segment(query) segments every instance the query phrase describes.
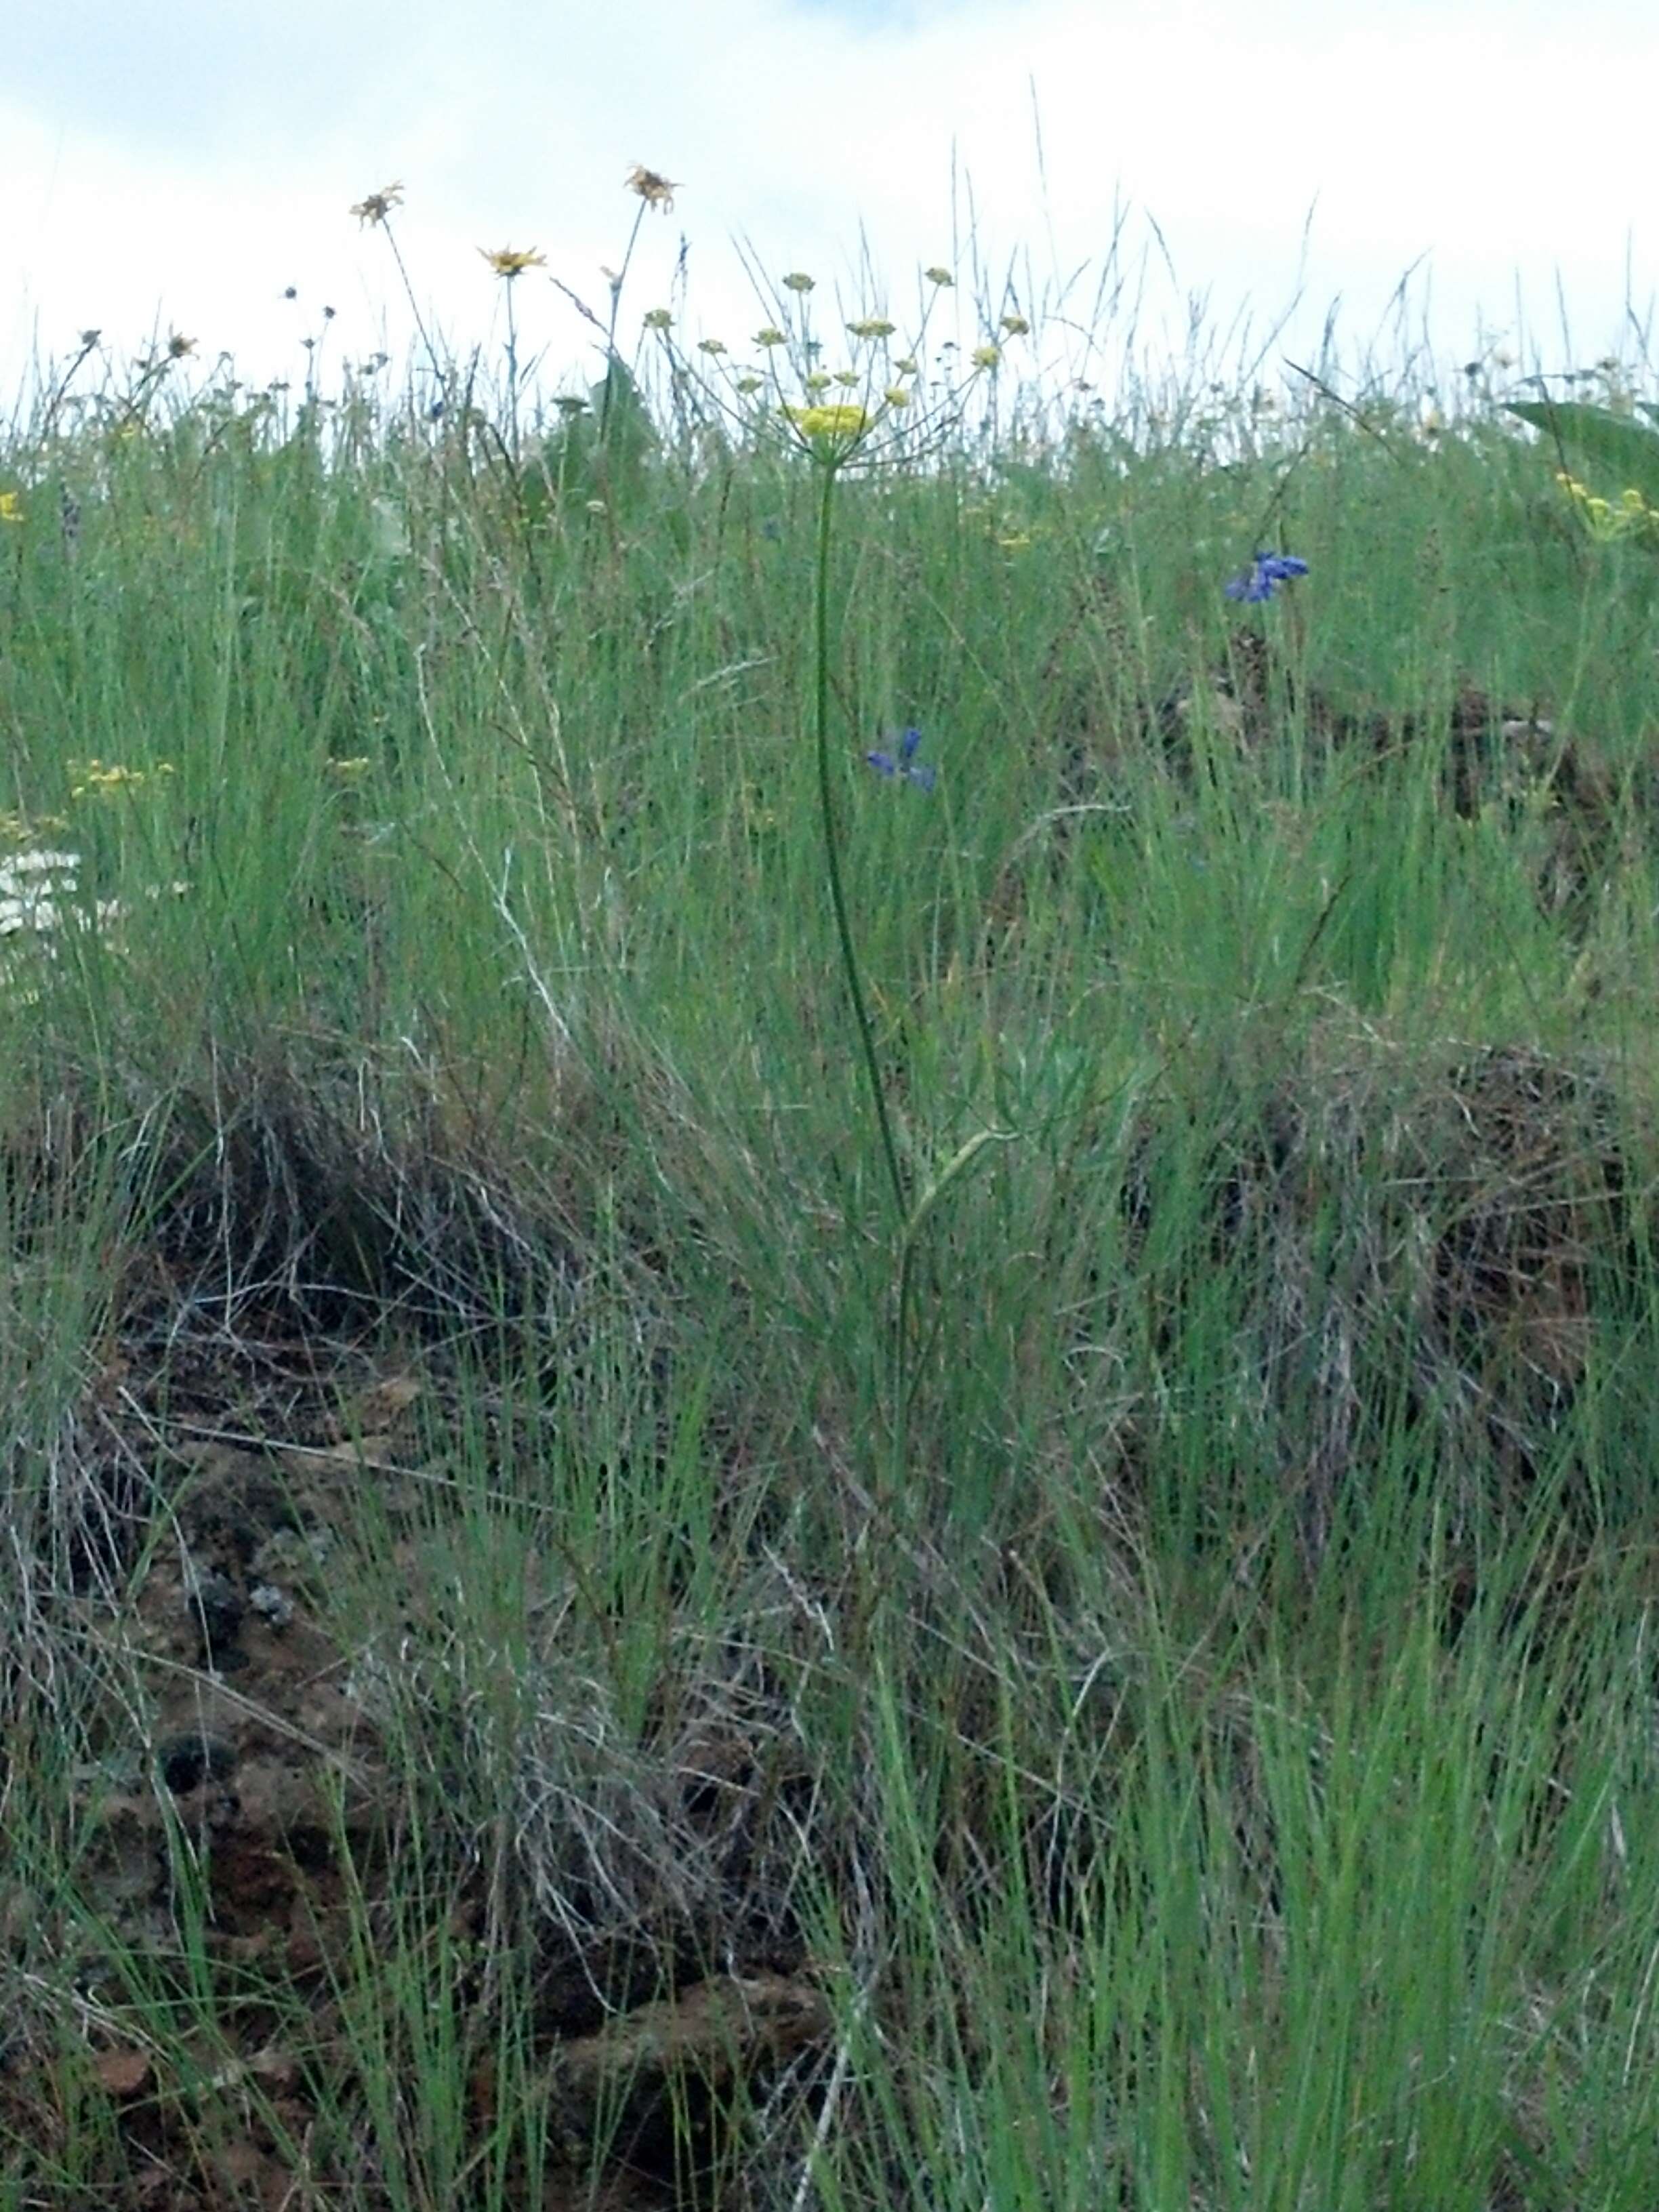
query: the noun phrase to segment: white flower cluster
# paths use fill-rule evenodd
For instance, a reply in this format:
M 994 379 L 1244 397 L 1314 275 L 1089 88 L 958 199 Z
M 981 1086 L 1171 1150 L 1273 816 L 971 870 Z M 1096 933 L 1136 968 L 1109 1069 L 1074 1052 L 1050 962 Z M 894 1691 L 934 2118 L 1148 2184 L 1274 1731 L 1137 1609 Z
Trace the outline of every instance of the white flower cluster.
M 81 855 L 71 852 L 34 849 L 13 854 L 0 860 L 0 981 L 15 981 L 18 948 L 31 944 L 50 957 L 55 956 L 58 934 L 67 929 L 111 931 L 125 918 L 128 908 L 118 899 L 88 899 L 80 893 Z M 154 900 L 166 895 L 182 896 L 190 886 L 181 880 L 147 888 L 145 896 Z M 26 992 L 25 1003 L 34 995 Z

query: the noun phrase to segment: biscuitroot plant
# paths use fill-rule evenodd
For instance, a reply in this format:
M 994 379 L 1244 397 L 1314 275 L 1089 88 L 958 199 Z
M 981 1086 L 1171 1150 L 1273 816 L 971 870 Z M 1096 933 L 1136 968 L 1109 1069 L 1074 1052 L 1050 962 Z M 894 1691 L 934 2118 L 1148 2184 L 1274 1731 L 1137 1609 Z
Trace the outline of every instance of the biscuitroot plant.
M 784 404 L 781 416 L 818 478 L 813 604 L 813 740 L 824 872 L 848 996 L 884 1170 L 891 1259 L 890 1349 L 886 1364 L 888 1407 L 886 1504 L 898 1506 L 909 1468 L 908 1424 L 915 1380 L 911 1370 L 915 1255 L 924 1231 L 945 1193 L 993 1144 L 1012 1140 L 1014 1132 L 985 1128 L 970 1137 L 933 1176 L 918 1185 L 908 1173 L 900 1151 L 855 943 L 844 874 L 836 803 L 836 758 L 831 734 L 831 672 L 837 631 L 830 585 L 836 490 L 845 472 L 917 450 L 916 431 L 906 432 L 902 411 L 910 398 L 907 386 L 895 383 L 866 393 L 863 402 L 826 403 L 812 396 L 811 378 L 806 404 Z M 937 769 L 917 760 L 920 734 L 910 729 L 894 750 L 866 752 L 865 761 L 877 774 L 933 791 Z M 852 330 L 881 341 L 892 328 L 872 318 Z M 936 408 L 919 429 L 939 428 L 943 410 Z

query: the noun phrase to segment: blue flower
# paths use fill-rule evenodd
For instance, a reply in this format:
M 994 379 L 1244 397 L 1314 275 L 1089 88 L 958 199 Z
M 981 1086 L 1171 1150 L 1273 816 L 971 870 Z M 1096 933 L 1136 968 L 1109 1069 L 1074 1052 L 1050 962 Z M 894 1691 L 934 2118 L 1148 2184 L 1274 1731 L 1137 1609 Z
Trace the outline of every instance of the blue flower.
M 1259 602 L 1272 599 L 1274 586 L 1290 578 L 1308 573 L 1308 563 L 1298 557 L 1257 551 L 1254 556 L 1253 570 L 1228 581 L 1224 588 L 1226 598 L 1236 601 Z
M 931 763 L 914 763 L 914 757 L 921 742 L 921 732 L 914 726 L 905 731 L 900 742 L 896 757 L 891 752 L 882 750 L 871 750 L 866 757 L 868 764 L 879 774 L 889 778 L 901 776 L 930 793 L 934 787 L 937 770 Z

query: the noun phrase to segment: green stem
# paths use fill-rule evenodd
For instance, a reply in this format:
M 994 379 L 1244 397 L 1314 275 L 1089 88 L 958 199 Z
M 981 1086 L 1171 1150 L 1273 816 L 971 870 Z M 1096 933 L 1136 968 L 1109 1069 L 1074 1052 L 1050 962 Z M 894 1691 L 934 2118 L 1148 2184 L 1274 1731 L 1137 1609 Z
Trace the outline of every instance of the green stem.
M 837 460 L 823 460 L 823 477 L 817 534 L 815 609 L 817 755 L 826 867 L 843 967 L 861 1043 L 868 1085 L 879 1130 L 894 1212 L 894 1234 L 898 1242 L 898 1267 L 891 1370 L 891 1504 L 896 1503 L 906 1466 L 909 1389 L 907 1377 L 910 1266 L 908 1200 L 851 931 L 836 835 L 830 748 L 830 559 Z
M 827 872 L 844 971 L 861 1042 L 868 1083 L 881 1136 L 898 1230 L 902 1232 L 908 1213 L 906 1191 L 884 1089 L 872 1029 L 864 996 L 845 896 L 836 829 L 830 750 L 830 556 L 837 462 L 823 461 L 817 553 L 815 628 L 816 659 L 816 728 L 818 775 Z

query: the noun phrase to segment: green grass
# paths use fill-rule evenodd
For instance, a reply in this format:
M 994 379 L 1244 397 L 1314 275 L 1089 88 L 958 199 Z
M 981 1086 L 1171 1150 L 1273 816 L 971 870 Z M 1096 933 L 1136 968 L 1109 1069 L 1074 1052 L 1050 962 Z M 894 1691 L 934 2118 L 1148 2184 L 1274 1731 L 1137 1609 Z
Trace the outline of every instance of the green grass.
M 4 1728 L 0 2203 L 491 2207 L 630 2200 L 777 2208 L 1285 2212 L 1647 2212 L 1658 2125 L 1652 1632 L 1659 1295 L 1649 1243 L 1656 1131 L 1655 567 L 1639 547 L 1590 543 L 1535 443 L 1481 398 L 1425 438 L 1410 380 L 1357 416 L 1316 395 L 1267 418 L 1241 392 L 1050 422 L 1006 366 L 927 446 L 840 483 L 830 550 L 830 763 L 851 926 L 901 1179 L 914 1200 L 983 1131 L 999 1137 L 937 1193 L 897 1299 L 893 1195 L 827 891 L 813 736 L 817 478 L 765 410 L 726 415 L 659 349 L 595 416 L 491 424 L 346 384 L 330 404 L 154 379 L 36 410 L 0 464 L 0 720 L 12 845 L 80 854 L 78 890 L 123 919 L 5 938 L 0 1177 L 0 1691 Z M 576 2110 L 580 2039 L 726 1974 L 814 1990 L 830 2026 L 716 2102 L 684 2076 L 647 2126 L 622 2078 Z M 188 1640 L 206 1565 L 296 1607 L 240 1674 Z M 237 1739 L 232 1794 L 173 1787 L 165 1747 L 190 1716 Z M 1258 543 L 1301 554 L 1310 572 L 1258 607 L 1222 595 Z M 913 723 L 935 789 L 878 778 L 861 757 Z M 237 1485 L 264 1499 L 252 1536 L 225 1534 Z

